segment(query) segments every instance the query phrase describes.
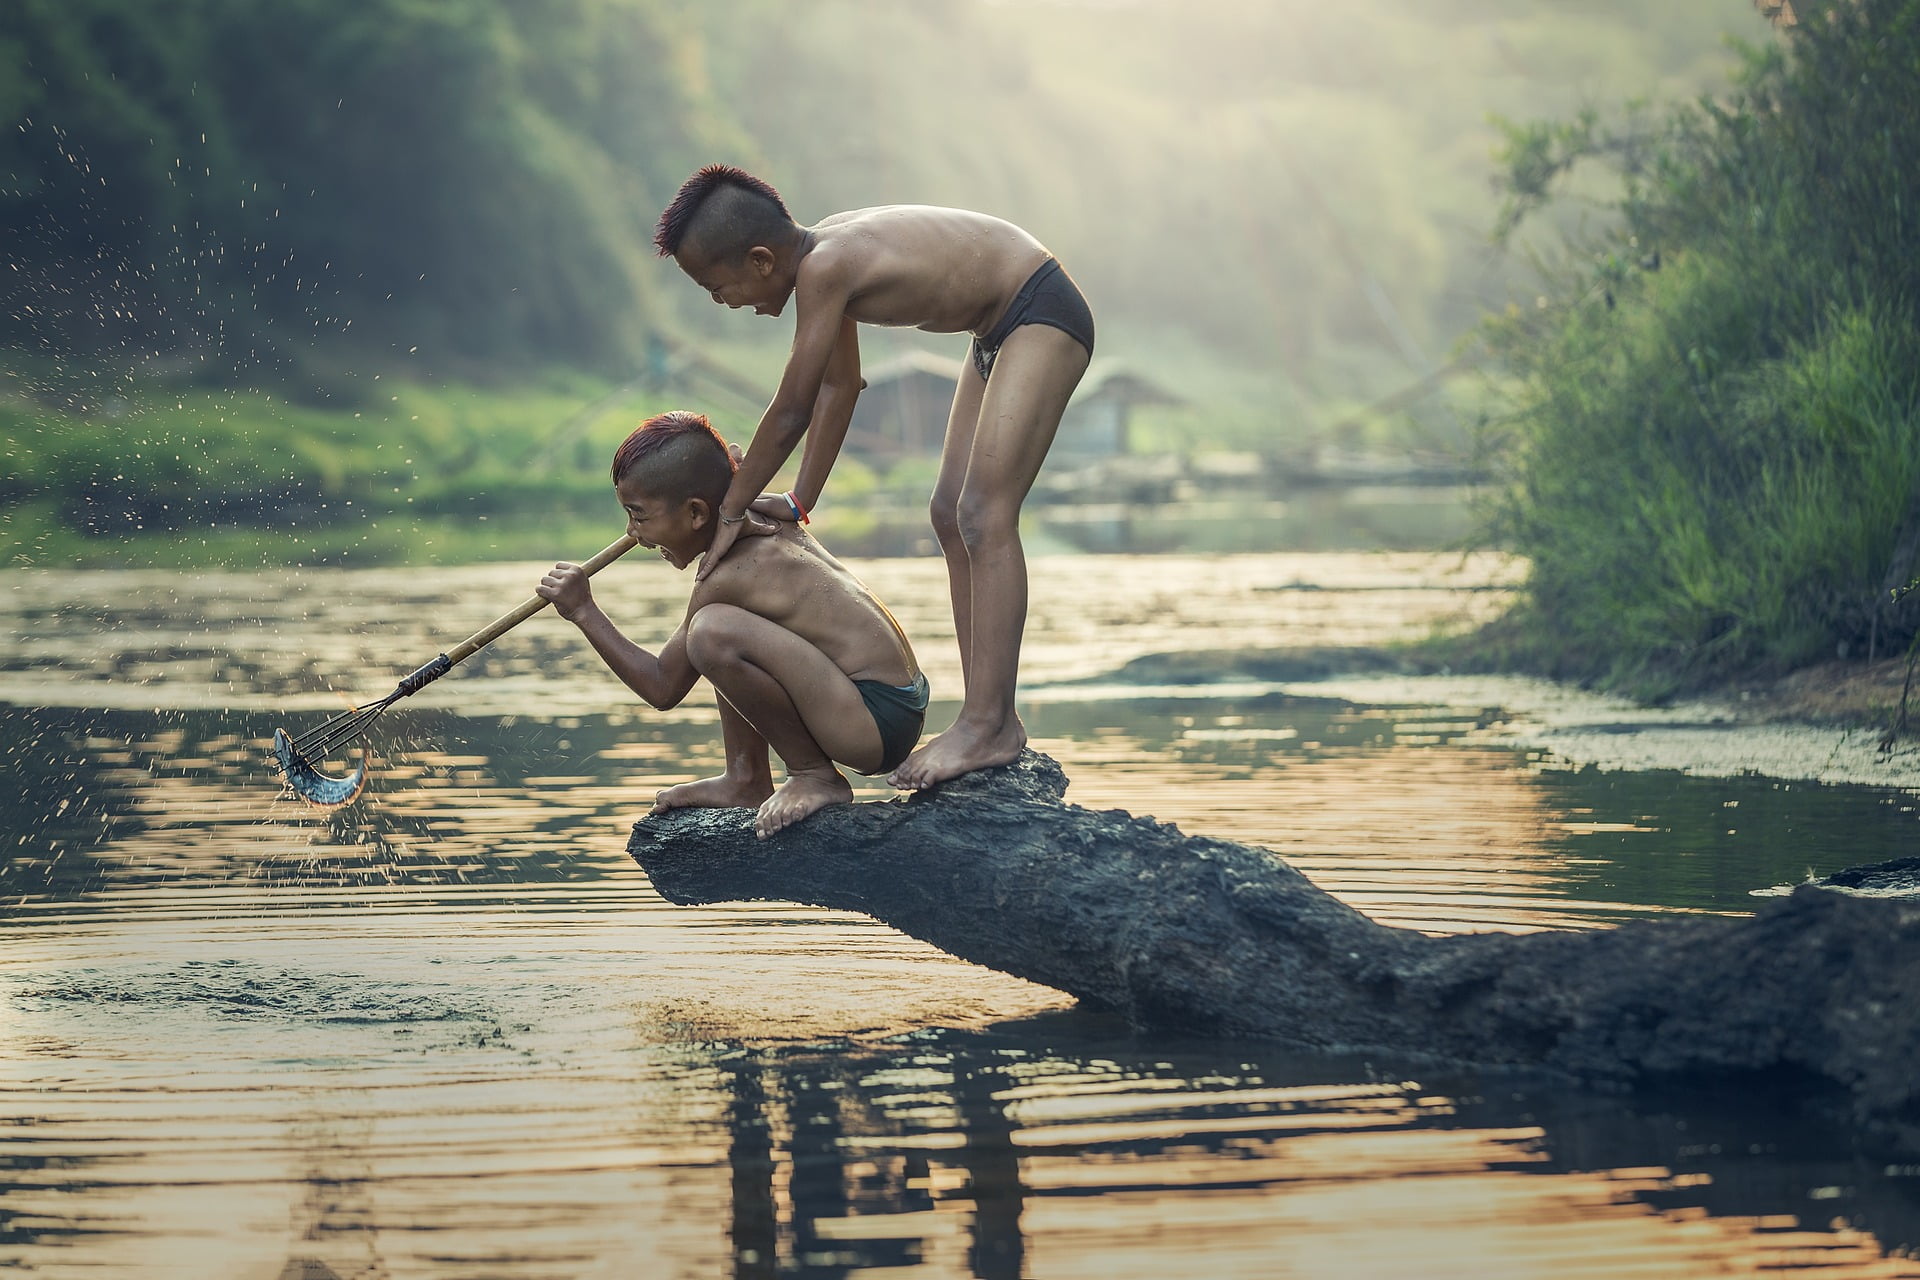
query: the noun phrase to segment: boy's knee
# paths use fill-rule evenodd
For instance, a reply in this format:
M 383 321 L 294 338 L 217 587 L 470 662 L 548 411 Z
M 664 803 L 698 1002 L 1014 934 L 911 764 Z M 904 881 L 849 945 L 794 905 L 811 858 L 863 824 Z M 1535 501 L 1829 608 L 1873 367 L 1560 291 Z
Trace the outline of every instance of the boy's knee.
M 937 538 L 944 545 L 953 545 L 961 540 L 961 535 L 957 500 L 952 496 L 936 491 L 929 505 L 929 515 Z
M 727 661 L 738 653 L 741 634 L 739 622 L 744 613 L 733 605 L 711 604 L 698 609 L 688 623 L 686 645 L 689 660 L 703 675 L 711 667 Z
M 1019 506 L 996 495 L 968 491 L 962 494 L 955 508 L 954 521 L 957 536 L 967 547 L 976 547 L 1018 531 Z

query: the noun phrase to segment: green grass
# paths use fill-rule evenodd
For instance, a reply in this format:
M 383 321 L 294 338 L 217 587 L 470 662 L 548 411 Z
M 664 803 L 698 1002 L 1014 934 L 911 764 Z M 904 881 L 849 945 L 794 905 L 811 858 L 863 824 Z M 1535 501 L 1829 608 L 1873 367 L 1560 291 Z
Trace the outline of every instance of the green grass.
M 682 397 L 617 386 L 585 375 L 555 373 L 538 382 L 506 387 L 451 385 L 433 388 L 379 378 L 338 397 L 350 407 L 317 409 L 269 391 L 130 391 L 85 414 L 48 408 L 24 395 L 0 402 L 0 564 L 21 568 L 423 564 L 500 559 L 582 558 L 617 538 L 624 524 L 605 469 L 618 442 L 648 415 L 684 406 Z M 848 457 L 835 466 L 833 500 L 850 508 L 871 500 L 924 502 L 936 463 L 904 461 L 884 477 Z
M 521 388 L 429 388 L 383 381 L 354 399 L 358 408 L 326 409 L 298 404 L 272 392 L 149 391 L 118 396 L 87 416 L 47 409 L 22 396 L 0 403 L 0 454 L 4 454 L 6 513 L 0 519 L 0 562 L 23 567 L 387 562 L 484 558 L 529 553 L 527 538 L 499 531 L 613 529 L 595 548 L 617 535 L 620 522 L 603 469 L 615 443 L 645 415 L 665 406 L 640 393 L 605 399 L 612 388 L 591 379 L 573 378 Z

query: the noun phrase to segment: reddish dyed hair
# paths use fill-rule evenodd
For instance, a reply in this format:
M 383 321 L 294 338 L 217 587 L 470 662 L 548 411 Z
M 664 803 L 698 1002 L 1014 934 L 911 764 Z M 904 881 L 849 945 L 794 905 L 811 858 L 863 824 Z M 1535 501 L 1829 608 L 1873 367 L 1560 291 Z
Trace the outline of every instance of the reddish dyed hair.
M 717 511 L 732 481 L 736 464 L 725 442 L 704 415 L 688 411 L 672 411 L 650 418 L 628 436 L 616 450 L 610 470 L 614 484 L 618 486 L 638 468 L 645 467 L 642 492 L 675 504 L 697 497 Z
M 779 192 L 768 183 L 734 166 L 716 163 L 701 167 L 683 183 L 657 222 L 654 241 L 659 257 L 676 256 L 690 236 L 701 253 L 728 259 L 737 258 L 757 243 L 771 245 L 784 237 L 794 223 Z

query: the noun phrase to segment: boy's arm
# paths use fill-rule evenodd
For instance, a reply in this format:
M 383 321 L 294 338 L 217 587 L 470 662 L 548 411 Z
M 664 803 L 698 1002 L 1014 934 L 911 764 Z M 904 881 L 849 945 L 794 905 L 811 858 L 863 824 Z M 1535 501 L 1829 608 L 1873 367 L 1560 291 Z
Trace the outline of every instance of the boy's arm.
M 613 673 L 652 707 L 663 711 L 679 705 L 699 678 L 686 653 L 686 626 L 684 621 L 656 656 L 627 639 L 593 601 L 586 575 L 576 565 L 561 563 L 547 574 L 536 589 L 538 595 L 553 602 L 557 613 L 578 627 Z
M 841 449 L 863 383 L 858 346 L 857 325 L 850 316 L 842 315 L 837 339 L 825 371 L 809 427 L 794 492 L 803 509 L 810 510 L 819 502 L 824 485 Z
M 851 324 L 845 313 L 849 293 L 841 272 L 817 250 L 804 261 L 795 289 L 796 335 L 779 388 L 759 424 L 721 504 L 715 540 L 702 559 L 695 578 L 703 580 L 712 573 L 740 533 L 750 505 L 772 481 L 810 425 L 844 324 Z M 838 439 L 823 462 L 829 467 L 839 448 Z M 857 395 L 857 374 L 852 395 Z

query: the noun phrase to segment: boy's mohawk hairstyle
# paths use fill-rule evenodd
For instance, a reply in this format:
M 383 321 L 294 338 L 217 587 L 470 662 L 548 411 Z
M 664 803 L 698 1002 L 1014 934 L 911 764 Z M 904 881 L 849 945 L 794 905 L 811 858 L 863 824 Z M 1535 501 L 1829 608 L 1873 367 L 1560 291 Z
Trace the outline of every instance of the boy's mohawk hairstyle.
M 657 222 L 653 241 L 660 257 L 670 257 L 677 253 L 698 213 L 711 196 L 725 187 L 737 188 L 770 204 L 781 222 L 791 222 L 791 217 L 778 191 L 768 183 L 733 165 L 716 163 L 703 166 L 684 182 Z
M 737 467 L 723 439 L 705 415 L 690 411 L 678 410 L 659 414 L 645 421 L 628 436 L 616 450 L 610 469 L 613 482 L 617 485 L 643 460 L 666 449 L 675 442 L 689 439 L 709 441 L 729 474 Z M 694 446 L 692 453 L 706 452 Z

